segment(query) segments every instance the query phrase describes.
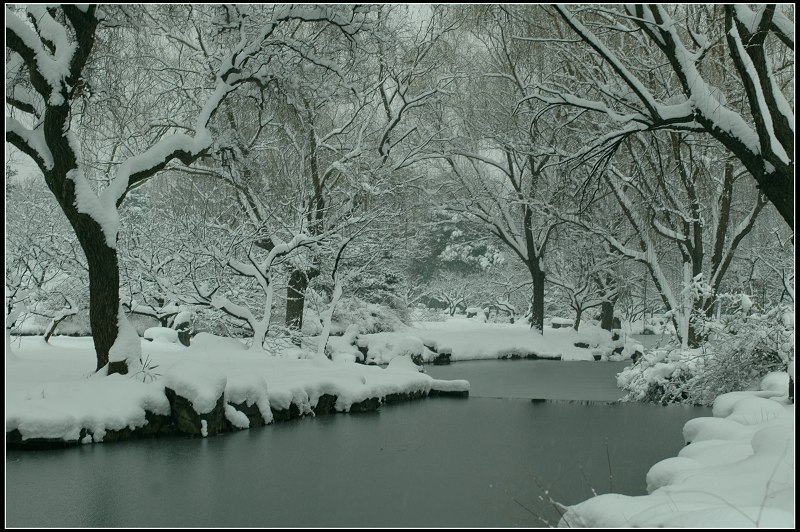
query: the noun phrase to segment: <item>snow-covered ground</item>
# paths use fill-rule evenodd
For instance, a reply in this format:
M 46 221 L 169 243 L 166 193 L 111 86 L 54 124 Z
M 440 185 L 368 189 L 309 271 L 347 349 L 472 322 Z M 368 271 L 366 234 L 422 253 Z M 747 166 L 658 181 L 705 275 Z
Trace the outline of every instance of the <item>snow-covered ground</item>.
M 170 407 L 164 392 L 165 385 L 192 401 L 197 413 L 209 412 L 222 392 L 227 406 L 237 404 L 258 405 L 266 423 L 272 420 L 271 410 L 286 410 L 293 402 L 302 413 L 310 413 L 323 394 L 336 395 L 335 411 L 349 411 L 354 403 L 399 393 L 428 393 L 432 390 L 450 391 L 469 390 L 467 381 L 438 381 L 418 371 L 408 357 L 398 358 L 386 368 L 356 364 L 344 364 L 317 358 L 310 352 L 298 349 L 283 351 L 280 357 L 248 349 L 237 340 L 201 333 L 194 338 L 191 347 L 187 348 L 179 344 L 141 340 L 145 369 L 128 375 L 99 376 L 94 371 L 96 360 L 91 338 L 54 337 L 48 345 L 40 337 L 25 337 L 14 343 L 14 352 L 6 355 L 6 433 L 18 429 L 23 439 L 42 438 L 77 441 L 83 428 L 91 432 L 95 441 L 101 441 L 108 430 L 134 429 L 146 425 L 145 410 L 158 415 L 169 415 Z M 245 428 L 249 424 L 246 418 L 226 406 L 227 419 L 236 427 Z
M 559 525 L 565 527 L 794 527 L 794 406 L 787 398 L 788 377 L 786 373 L 772 373 L 763 378 L 760 391 L 734 392 L 719 396 L 714 404 L 713 417 L 695 418 L 686 424 L 683 432 L 687 445 L 674 457 L 655 464 L 646 475 L 648 495 L 635 497 L 616 494 L 603 494 L 568 508 Z
M 409 327 L 392 332 L 359 335 L 357 345 L 367 350 L 367 358 L 378 363 L 386 363 L 395 356 L 406 354 L 419 355 L 427 362 L 434 356 L 426 347 L 440 354 L 450 354 L 450 361 L 458 361 L 482 359 L 494 359 L 516 356 L 524 357 L 534 355 L 540 358 L 550 358 L 566 360 L 595 360 L 595 356 L 609 356 L 616 345 L 611 339 L 611 333 L 591 324 L 581 325 L 579 333 L 570 328 L 554 329 L 546 325 L 543 335 L 532 331 L 527 323 L 506 324 L 498 323 L 485 323 L 480 320 L 455 317 L 443 322 L 416 322 Z M 631 358 L 635 345 L 625 346 L 623 342 L 619 347 L 626 347 L 621 358 Z

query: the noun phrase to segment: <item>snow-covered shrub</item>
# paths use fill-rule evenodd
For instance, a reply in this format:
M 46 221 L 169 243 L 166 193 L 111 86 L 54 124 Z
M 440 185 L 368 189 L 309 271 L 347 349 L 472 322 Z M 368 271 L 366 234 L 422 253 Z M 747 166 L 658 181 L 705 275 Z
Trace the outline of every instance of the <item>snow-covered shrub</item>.
M 448 314 L 440 309 L 431 308 L 421 304 L 410 310 L 409 320 L 415 322 L 444 322 L 449 316 Z
M 483 308 L 479 307 L 467 307 L 466 312 L 467 318 L 472 318 L 479 322 L 485 323 L 487 319 L 486 313 Z
M 342 335 L 350 324 L 358 324 L 360 334 L 394 331 L 404 325 L 400 316 L 388 306 L 366 302 L 357 297 L 341 298 L 337 305 L 333 315 L 331 327 L 331 334 Z
M 647 323 L 643 326 L 642 334 L 648 335 L 661 334 L 676 334 L 674 326 L 669 315 L 665 314 L 664 316 L 653 316 L 647 319 Z
M 355 344 L 358 334 L 358 324 L 350 324 L 342 336 L 335 336 L 329 337 L 325 349 L 329 358 L 335 362 L 354 362 L 358 360 L 362 360 L 363 356 Z
M 386 332 L 359 336 L 356 344 L 367 352 L 366 363 L 385 364 L 398 357 L 408 357 L 418 363 L 432 362 L 436 354 L 429 350 L 419 338 L 402 333 L 394 332 Z
M 765 312 L 748 313 L 753 310 L 741 296 L 736 296 L 741 302 L 737 312 L 726 316 L 720 321 L 699 318 L 695 322 L 701 332 L 707 334 L 707 343 L 700 348 L 687 350 L 668 348 L 646 354 L 636 364 L 625 369 L 618 376 L 618 386 L 628 392 L 624 399 L 667 404 L 675 401 L 709 406 L 717 395 L 737 390 L 757 389 L 760 379 L 771 371 L 786 371 L 788 365 L 794 358 L 794 308 L 786 305 L 779 305 Z

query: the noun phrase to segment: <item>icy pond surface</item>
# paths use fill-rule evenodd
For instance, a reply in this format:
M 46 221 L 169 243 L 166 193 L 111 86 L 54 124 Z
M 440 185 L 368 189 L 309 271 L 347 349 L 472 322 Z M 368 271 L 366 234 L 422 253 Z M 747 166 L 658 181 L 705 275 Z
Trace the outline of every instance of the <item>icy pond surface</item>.
M 436 378 L 467 378 L 473 383 L 470 399 L 435 398 L 387 406 L 377 413 L 310 418 L 202 440 L 177 438 L 123 442 L 37 452 L 7 451 L 6 525 L 14 527 L 138 527 L 315 527 L 466 527 L 541 526 L 558 521 L 558 514 L 549 499 L 572 505 L 597 493 L 645 494 L 645 472 L 657 461 L 675 455 L 682 446 L 681 427 L 690 418 L 711 414 L 710 409 L 626 404 L 610 406 L 602 403 L 532 402 L 530 398 L 606 401 L 620 397 L 613 379 L 624 363 L 524 361 L 465 362 L 427 369 Z

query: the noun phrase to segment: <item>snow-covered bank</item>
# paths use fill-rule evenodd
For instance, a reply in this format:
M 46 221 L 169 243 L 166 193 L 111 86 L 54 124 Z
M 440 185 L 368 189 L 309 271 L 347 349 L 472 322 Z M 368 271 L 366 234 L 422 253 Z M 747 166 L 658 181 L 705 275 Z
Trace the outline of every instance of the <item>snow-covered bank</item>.
M 794 527 L 794 404 L 789 402 L 786 394 L 788 377 L 784 374 L 769 374 L 762 382 L 760 391 L 734 392 L 720 395 L 714 403 L 713 418 L 696 418 L 686 424 L 683 432 L 687 445 L 674 457 L 655 464 L 646 475 L 648 495 L 635 497 L 616 494 L 603 494 L 568 508 L 559 525 L 566 527 Z
M 364 352 L 367 360 L 376 363 L 386 363 L 395 356 L 406 355 L 418 356 L 425 362 L 432 362 L 437 355 L 448 355 L 450 361 L 510 358 L 535 358 L 560 360 L 587 361 L 612 358 L 622 359 L 630 357 L 640 346 L 632 341 L 612 340 L 612 334 L 594 325 L 584 324 L 578 332 L 571 328 L 553 328 L 545 325 L 544 335 L 534 331 L 525 323 L 509 324 L 487 323 L 472 319 L 452 319 L 444 322 L 418 322 L 409 327 L 392 332 L 359 335 L 354 344 Z M 356 347 L 336 345 L 345 354 L 352 354 Z M 622 352 L 614 353 L 615 348 Z
M 237 340 L 200 334 L 189 348 L 169 343 L 141 341 L 145 367 L 130 375 L 98 376 L 93 371 L 96 362 L 91 338 L 56 337 L 47 345 L 39 337 L 25 337 L 6 362 L 6 433 L 22 441 L 34 439 L 85 443 L 103 441 L 109 431 L 134 431 L 153 424 L 152 419 L 170 415 L 171 404 L 164 389 L 170 389 L 193 405 L 199 432 L 208 433 L 209 414 L 217 408 L 224 413 L 226 428 L 248 428 L 255 415 L 267 423 L 278 417 L 282 419 L 323 411 L 345 412 L 377 408 L 382 401 L 425 396 L 433 392 L 464 394 L 470 389 L 467 381 L 439 381 L 422 373 L 405 357 L 396 359 L 386 368 L 356 364 L 341 364 L 313 357 L 312 353 L 296 350 L 280 358 L 261 351 L 249 351 Z

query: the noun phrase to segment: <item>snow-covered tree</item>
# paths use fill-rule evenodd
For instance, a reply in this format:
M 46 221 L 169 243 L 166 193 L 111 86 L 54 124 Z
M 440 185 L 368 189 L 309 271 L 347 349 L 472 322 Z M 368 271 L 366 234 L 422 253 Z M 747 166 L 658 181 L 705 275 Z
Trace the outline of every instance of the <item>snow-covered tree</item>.
M 543 331 L 546 271 L 545 258 L 553 231 L 564 222 L 553 215 L 544 206 L 554 206 L 569 198 L 560 187 L 561 178 L 557 164 L 561 157 L 553 143 L 557 133 L 552 120 L 544 119 L 535 101 L 526 98 L 526 88 L 547 76 L 550 59 L 531 44 L 516 37 L 523 31 L 516 9 L 490 8 L 481 9 L 477 22 L 467 26 L 464 37 L 475 44 L 464 58 L 464 70 L 470 74 L 462 85 L 459 100 L 452 103 L 448 116 L 457 140 L 442 143 L 442 157 L 447 163 L 454 208 L 468 213 L 482 223 L 486 232 L 492 234 L 527 270 L 531 279 L 531 327 Z
M 608 302 L 615 301 L 618 296 L 619 283 L 616 282 L 616 269 L 620 260 L 619 256 L 610 253 L 602 246 L 598 246 L 576 231 L 570 231 L 563 235 L 548 256 L 548 271 L 551 272 L 548 279 L 567 300 L 571 309 L 575 312 L 574 329 L 578 331 L 584 311 L 599 307 Z
M 794 26 L 791 7 L 776 5 L 761 5 L 754 10 L 744 5 L 636 5 L 609 7 L 602 6 L 555 7 L 562 19 L 602 63 L 598 65 L 591 56 L 584 56 L 558 81 L 530 87 L 529 96 L 556 106 L 565 106 L 600 115 L 608 122 L 608 129 L 591 142 L 586 151 L 605 149 L 627 137 L 641 132 L 663 130 L 707 133 L 727 149 L 750 174 L 790 227 L 794 221 L 794 118 L 792 80 L 794 73 Z M 564 47 L 573 46 L 567 38 Z
M 49 339 L 63 321 L 86 311 L 88 300 L 88 287 L 85 281 L 86 264 L 78 243 L 65 219 L 56 210 L 57 204 L 43 184 L 32 176 L 20 177 L 6 184 L 7 202 L 6 247 L 6 293 L 16 295 L 11 298 L 23 303 L 19 295 L 24 293 L 24 303 L 26 311 L 20 318 L 44 319 L 48 322 L 44 329 L 45 342 Z
M 120 307 L 117 244 L 119 228 L 119 208 L 130 190 L 175 162 L 190 164 L 211 152 L 215 142 L 209 124 L 226 97 L 240 86 L 249 82 L 264 82 L 269 76 L 269 57 L 291 45 L 281 30 L 284 26 L 319 21 L 332 24 L 347 34 L 357 33 L 366 19 L 361 9 L 300 6 L 278 6 L 263 8 L 209 8 L 223 11 L 215 23 L 236 36 L 232 45 L 217 41 L 223 49 L 210 73 L 213 80 L 200 97 L 201 106 L 189 123 L 170 125 L 163 136 L 138 154 L 118 158 L 105 187 L 97 193 L 87 179 L 87 170 L 76 132 L 78 109 L 84 114 L 91 113 L 91 99 L 87 99 L 91 84 L 87 71 L 99 33 L 113 25 L 114 7 L 61 5 L 54 7 L 31 5 L 24 9 L 6 9 L 7 83 L 6 101 L 12 113 L 6 118 L 7 141 L 34 160 L 73 228 L 87 259 L 90 293 L 90 319 L 97 356 L 97 370 L 107 367 L 109 373 L 124 373 L 140 359 L 139 344 Z M 197 41 L 192 46 L 196 50 L 212 44 L 195 25 Z M 167 30 L 178 40 L 186 40 L 177 24 L 166 24 Z M 131 31 L 146 31 L 143 27 L 133 24 Z M 120 12 L 125 17 L 132 11 L 124 7 Z
M 742 178 L 743 172 L 730 157 L 699 139 L 675 133 L 645 137 L 630 136 L 621 143 L 621 155 L 603 169 L 600 179 L 615 200 L 632 232 L 623 238 L 617 225 L 603 227 L 603 208 L 585 211 L 579 216 L 563 215 L 568 219 L 601 237 L 621 256 L 645 264 L 667 311 L 671 313 L 676 329 L 683 340 L 694 348 L 702 341 L 690 320 L 692 313 L 711 313 L 715 294 L 719 292 L 739 245 L 752 229 L 766 202 L 762 195 Z M 709 287 L 709 292 L 695 293 L 688 288 L 699 275 Z M 671 271 L 673 264 L 679 265 L 679 273 Z

